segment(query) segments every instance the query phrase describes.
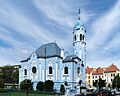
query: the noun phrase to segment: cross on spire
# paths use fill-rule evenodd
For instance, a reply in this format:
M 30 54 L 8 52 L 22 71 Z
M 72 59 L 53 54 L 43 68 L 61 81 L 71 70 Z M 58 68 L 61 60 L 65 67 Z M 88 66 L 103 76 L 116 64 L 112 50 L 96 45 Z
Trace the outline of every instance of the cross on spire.
M 80 8 L 78 11 L 79 16 L 78 18 L 80 21 Z
M 78 11 L 78 12 L 80 16 L 80 8 Z

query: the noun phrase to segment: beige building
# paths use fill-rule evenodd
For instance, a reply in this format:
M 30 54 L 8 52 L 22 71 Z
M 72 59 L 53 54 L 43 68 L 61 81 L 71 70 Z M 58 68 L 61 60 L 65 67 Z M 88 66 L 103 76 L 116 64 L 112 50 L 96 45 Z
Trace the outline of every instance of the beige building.
M 106 84 L 107 82 L 106 86 L 108 86 L 108 84 L 112 85 L 112 80 L 113 82 L 114 76 L 117 76 L 115 75 L 120 74 L 120 70 L 118 69 L 116 65 L 112 64 L 110 66 L 102 68 L 98 67 L 100 68 L 91 68 L 87 66 L 86 71 L 86 82 L 89 87 L 92 87 L 93 86 L 93 82 L 94 82 L 100 78 L 102 78 L 102 80 L 106 80 Z

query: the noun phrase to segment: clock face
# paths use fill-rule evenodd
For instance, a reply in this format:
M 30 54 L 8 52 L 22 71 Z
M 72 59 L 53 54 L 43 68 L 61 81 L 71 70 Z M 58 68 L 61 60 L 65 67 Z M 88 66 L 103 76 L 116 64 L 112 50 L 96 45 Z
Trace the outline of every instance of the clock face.
M 85 47 L 85 43 L 83 42 L 81 46 L 84 47 Z

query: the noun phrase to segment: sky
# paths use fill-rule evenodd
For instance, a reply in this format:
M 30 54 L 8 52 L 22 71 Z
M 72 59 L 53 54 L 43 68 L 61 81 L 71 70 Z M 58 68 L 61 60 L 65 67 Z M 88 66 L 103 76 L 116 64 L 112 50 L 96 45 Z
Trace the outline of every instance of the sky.
M 59 45 L 61 49 L 63 49 L 70 54 L 72 54 L 72 44 L 73 28 L 76 23 L 78 19 L 78 10 L 80 7 L 81 13 L 81 21 L 84 25 L 87 31 L 87 48 L 86 46 L 87 52 L 87 66 L 94 67 L 106 67 L 112 64 L 113 63 L 118 66 L 119 69 L 120 67 L 120 13 L 120 0 L 0 0 L 0 66 L 7 65 L 16 65 L 20 64 L 20 61 L 25 59 L 31 55 L 34 51 L 42 45 L 47 44 L 45 43 L 55 42 Z

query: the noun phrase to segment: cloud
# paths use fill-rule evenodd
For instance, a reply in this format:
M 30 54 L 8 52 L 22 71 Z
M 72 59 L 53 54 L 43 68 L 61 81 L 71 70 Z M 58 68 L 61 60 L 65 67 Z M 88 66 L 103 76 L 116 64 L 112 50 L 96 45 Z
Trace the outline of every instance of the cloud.
M 120 45 L 119 40 L 120 32 L 119 34 L 120 21 L 119 16 L 120 18 L 120 1 L 119 1 L 112 7 L 111 8 L 111 9 L 106 12 L 94 21 L 92 25 L 91 26 L 90 30 L 91 34 L 89 36 L 87 43 L 87 65 L 92 66 L 96 66 L 96 67 L 109 65 L 113 63 L 116 63 L 119 68 L 120 68 L 120 66 L 118 65 L 120 62 L 119 57 L 120 57 L 119 53 L 120 54 L 119 50 L 120 46 L 118 45 Z
M 0 53 L 2 57 L 0 58 L 1 64 L 8 63 L 4 61 L 5 60 L 10 61 L 12 63 L 17 62 L 17 63 L 21 60 L 26 58 L 42 44 L 45 43 L 52 42 L 56 40 L 58 41 L 56 42 L 62 46 L 63 44 L 65 48 L 68 47 L 69 47 L 69 43 L 71 43 L 70 41 L 65 45 L 62 43 L 67 41 L 65 40 L 71 37 L 67 36 L 64 36 L 67 38 L 63 39 L 62 39 L 60 35 L 53 34 L 57 31 L 55 30 L 54 29 L 52 33 L 50 29 L 47 29 L 47 26 L 42 27 L 40 23 L 34 22 L 38 19 L 33 19 L 23 12 L 25 11 L 20 11 L 25 8 L 19 9 L 19 6 L 17 4 L 13 6 L 13 3 L 11 2 L 1 2 L 3 3 L 0 7 L 0 22 L 0 39 L 1 39 L 11 45 L 12 47 L 8 49 L 1 47 L 0 48 Z M 19 40 L 15 37 L 13 37 L 14 35 L 16 36 L 16 34 L 21 35 L 21 39 Z M 48 20 L 47 23 L 50 23 Z M 43 19 L 42 17 L 41 19 Z M 2 61 L 3 60 L 3 63 Z
M 89 2 L 84 0 L 80 2 L 79 0 L 77 1 L 71 0 L 68 2 L 64 0 L 62 1 L 56 1 L 58 0 L 51 1 L 41 0 L 43 1 L 37 0 L 31 0 L 30 2 L 23 0 L 9 0 L 5 1 L 1 0 L 0 3 L 1 3 L 0 10 L 0 39 L 2 40 L 11 46 L 10 48 L 4 48 L 2 45 L 0 48 L 0 62 L 3 64 L 8 63 L 6 64 L 18 62 L 19 64 L 19 61 L 24 59 L 26 58 L 34 51 L 40 46 L 43 44 L 56 41 L 57 44 L 62 48 L 63 48 L 68 51 L 72 50 L 72 29 L 74 25 L 77 20 L 77 11 L 80 6 L 81 10 L 81 20 L 87 24 L 87 25 L 92 24 L 91 28 L 87 30 L 90 34 L 87 45 L 88 53 L 88 61 L 93 62 L 94 60 L 97 61 L 103 60 L 103 54 L 104 54 L 110 50 L 110 53 L 113 47 L 112 45 L 115 44 L 114 48 L 118 49 L 117 46 L 119 43 L 119 39 L 118 32 L 114 33 L 114 29 L 117 28 L 120 21 L 119 16 L 119 6 L 120 2 L 116 3 L 116 5 L 108 11 L 92 23 L 90 20 L 96 16 L 97 16 L 95 12 L 91 11 L 89 11 L 95 8 L 89 8 L 92 6 L 88 6 L 94 3 L 90 1 Z M 108 41 L 109 40 L 112 35 L 112 40 Z M 85 9 L 87 6 L 89 10 Z M 104 60 L 105 60 L 107 56 L 105 56 Z M 116 58 L 115 61 L 117 61 Z M 117 35 L 117 40 L 116 38 Z
M 91 39 L 90 38 L 88 45 L 89 43 L 88 48 L 91 52 L 92 49 L 93 51 L 96 50 L 101 46 L 101 47 L 105 44 L 109 42 L 110 41 L 107 41 L 112 34 L 113 36 L 114 29 L 118 26 L 119 26 L 120 21 L 119 16 L 120 18 L 120 11 L 119 13 L 120 7 L 120 1 L 118 1 L 114 7 L 110 10 L 104 14 L 93 23 L 90 30 L 92 32 L 92 36 L 90 37 Z
M 38 0 L 34 0 L 34 2 L 37 8 L 45 14 L 46 14 L 46 16 L 61 26 L 68 27 L 72 28 L 73 26 L 73 20 L 72 16 L 69 15 L 69 11 L 71 8 L 67 5 L 68 3 L 64 1 L 59 1 L 59 2 L 55 0 L 53 1 L 55 2 L 51 1 L 47 1 L 49 2 L 43 1 L 42 2 Z
M 98 68 L 99 67 L 107 67 L 112 64 L 116 65 L 120 70 L 120 63 L 119 65 L 120 62 L 119 57 L 110 57 L 108 58 L 100 60 L 102 59 L 93 59 L 87 60 L 87 64 L 89 64 L 87 66 Z

